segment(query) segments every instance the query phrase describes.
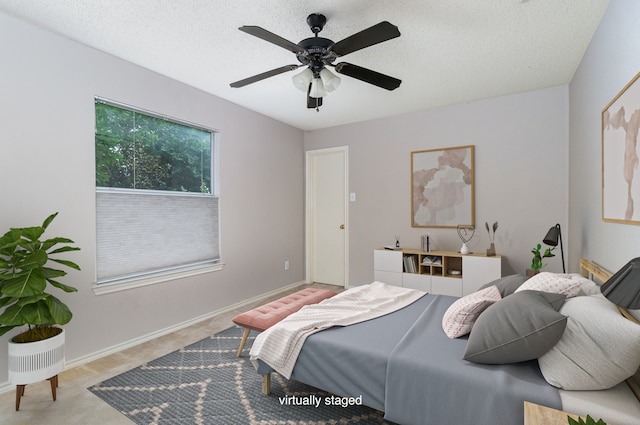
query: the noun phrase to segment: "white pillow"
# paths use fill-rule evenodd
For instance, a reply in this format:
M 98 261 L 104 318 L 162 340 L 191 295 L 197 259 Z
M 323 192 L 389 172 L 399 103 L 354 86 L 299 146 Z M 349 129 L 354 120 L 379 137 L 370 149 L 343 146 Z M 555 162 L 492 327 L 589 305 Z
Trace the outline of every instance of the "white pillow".
M 623 317 L 615 305 L 600 295 L 577 297 L 567 300 L 559 312 L 568 316 L 567 326 L 562 337 L 554 347 L 538 359 L 543 376 L 552 385 L 567 390 L 598 390 L 611 388 L 634 374 L 640 366 L 640 326 Z
M 584 280 L 582 282 L 580 286 L 580 290 L 579 295 L 583 295 L 581 296 L 588 295 L 586 296 L 601 294 L 600 286 L 598 284 L 591 280 L 583 277 Z
M 577 296 L 579 294 L 581 285 L 586 278 L 576 274 L 559 274 L 547 272 L 541 272 L 532 277 L 522 284 L 516 291 L 516 292 L 524 290 L 533 290 L 553 293 L 564 294 L 569 298 Z
M 474 292 L 455 301 L 447 310 L 443 316 L 442 322 L 442 326 L 445 333 L 449 338 L 456 338 L 468 334 L 471 330 L 476 320 L 483 311 L 491 305 L 500 300 L 501 296 L 497 287 L 494 285 L 487 288 Z

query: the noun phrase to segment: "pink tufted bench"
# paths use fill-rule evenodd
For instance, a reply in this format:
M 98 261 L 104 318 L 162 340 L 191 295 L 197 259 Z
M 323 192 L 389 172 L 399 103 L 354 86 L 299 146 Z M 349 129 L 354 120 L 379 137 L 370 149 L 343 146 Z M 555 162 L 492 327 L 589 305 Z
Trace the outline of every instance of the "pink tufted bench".
M 315 288 L 306 288 L 299 291 L 236 316 L 231 320 L 237 325 L 245 328 L 237 355 L 240 357 L 245 344 L 251 330 L 255 330 L 261 332 L 282 320 L 291 314 L 299 310 L 305 305 L 316 304 L 337 294 L 333 291 Z

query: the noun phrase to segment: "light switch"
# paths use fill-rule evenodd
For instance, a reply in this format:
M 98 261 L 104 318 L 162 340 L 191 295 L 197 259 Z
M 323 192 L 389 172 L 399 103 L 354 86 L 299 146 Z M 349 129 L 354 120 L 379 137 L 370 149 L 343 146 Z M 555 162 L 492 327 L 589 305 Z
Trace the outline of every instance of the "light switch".
M 350 195 L 350 202 L 356 202 L 356 194 L 355 192 L 351 192 Z

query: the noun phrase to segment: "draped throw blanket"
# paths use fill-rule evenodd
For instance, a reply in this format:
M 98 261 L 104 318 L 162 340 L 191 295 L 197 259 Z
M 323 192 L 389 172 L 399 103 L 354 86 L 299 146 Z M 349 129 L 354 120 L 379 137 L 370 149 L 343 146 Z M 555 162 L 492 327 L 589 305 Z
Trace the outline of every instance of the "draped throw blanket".
M 257 336 L 250 352 L 250 358 L 256 368 L 260 359 L 286 378 L 289 379 L 305 340 L 309 335 L 334 326 L 347 326 L 385 315 L 405 307 L 422 297 L 426 293 L 418 290 L 398 287 L 380 282 L 373 283 L 349 289 L 331 298 L 324 300 L 318 304 L 308 305 L 278 323 Z

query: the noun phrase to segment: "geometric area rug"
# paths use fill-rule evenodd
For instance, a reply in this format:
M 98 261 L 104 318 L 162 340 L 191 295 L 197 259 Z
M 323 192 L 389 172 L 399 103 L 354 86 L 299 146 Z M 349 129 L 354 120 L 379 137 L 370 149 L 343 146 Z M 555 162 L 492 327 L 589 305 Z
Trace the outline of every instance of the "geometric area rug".
M 241 358 L 236 356 L 243 329 L 233 327 L 168 354 L 88 388 L 91 392 L 137 424 L 170 425 L 200 424 L 205 425 L 347 425 L 392 424 L 383 420 L 383 413 L 365 406 L 317 403 L 313 400 L 324 400 L 330 394 L 298 382 L 285 379 L 277 373 L 272 373 L 272 394 L 264 395 L 261 391 L 261 378 L 248 358 L 248 353 L 255 334 L 251 334 Z M 286 399 L 295 401 L 287 404 Z

